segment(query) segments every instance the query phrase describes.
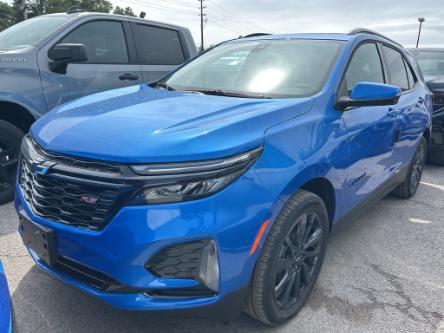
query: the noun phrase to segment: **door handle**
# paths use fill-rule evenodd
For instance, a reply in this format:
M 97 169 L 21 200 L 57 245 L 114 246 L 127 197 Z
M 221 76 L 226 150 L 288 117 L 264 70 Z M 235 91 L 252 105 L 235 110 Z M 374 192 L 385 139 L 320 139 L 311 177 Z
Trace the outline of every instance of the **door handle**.
M 387 115 L 390 117 L 396 117 L 398 114 L 398 110 L 395 108 L 389 108 L 388 111 Z
M 137 75 L 132 74 L 128 73 L 124 74 L 123 74 L 119 76 L 120 81 L 121 80 L 130 81 L 134 81 L 139 79 L 139 76 Z

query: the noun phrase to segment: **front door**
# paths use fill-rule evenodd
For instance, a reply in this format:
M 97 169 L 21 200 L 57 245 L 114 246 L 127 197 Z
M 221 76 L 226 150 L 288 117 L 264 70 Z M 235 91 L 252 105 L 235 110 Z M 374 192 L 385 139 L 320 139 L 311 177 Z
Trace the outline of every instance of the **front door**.
M 139 65 L 130 61 L 129 48 L 125 34 L 122 21 L 109 19 L 90 21 L 80 24 L 63 37 L 53 44 L 70 43 L 83 44 L 86 48 L 88 60 L 83 63 L 68 64 L 66 74 L 53 73 L 49 68 L 47 55 L 48 51 L 45 47 L 39 55 L 39 63 L 46 102 L 49 110 L 60 104 L 76 98 L 107 90 L 141 83 L 142 79 Z
M 349 166 L 347 183 L 349 195 L 349 208 L 354 207 L 389 179 L 395 165 L 394 156 L 394 148 L 399 128 L 399 116 L 395 106 L 367 106 L 353 108 L 343 113 L 343 120 L 346 128 L 349 159 Z M 379 50 L 377 43 L 369 42 L 358 46 L 353 55 L 341 84 L 340 94 L 348 96 L 357 82 L 370 82 L 385 83 L 386 81 Z

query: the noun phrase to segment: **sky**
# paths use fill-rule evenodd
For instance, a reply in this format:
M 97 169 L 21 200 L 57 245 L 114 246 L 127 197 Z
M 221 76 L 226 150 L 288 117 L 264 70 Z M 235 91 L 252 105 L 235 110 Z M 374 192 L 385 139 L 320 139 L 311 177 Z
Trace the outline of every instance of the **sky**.
M 253 32 L 288 33 L 322 32 L 326 33 L 337 32 L 348 32 L 357 27 L 368 28 L 384 34 L 407 47 L 415 46 L 419 27 L 418 16 L 427 19 L 423 25 L 420 45 L 431 47 L 444 47 L 444 9 L 443 0 L 313 0 L 309 1 L 297 0 L 204 0 L 206 18 L 207 21 L 204 28 L 205 46 Z M 147 19 L 172 23 L 188 27 L 192 32 L 197 45 L 200 45 L 200 31 L 199 0 L 111 0 L 115 6 L 131 6 L 137 15 L 142 11 L 147 13 Z

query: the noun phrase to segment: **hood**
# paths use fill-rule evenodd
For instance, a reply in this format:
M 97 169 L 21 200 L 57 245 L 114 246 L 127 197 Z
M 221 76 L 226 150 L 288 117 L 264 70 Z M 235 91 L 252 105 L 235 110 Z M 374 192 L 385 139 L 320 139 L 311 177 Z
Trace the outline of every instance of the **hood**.
M 173 92 L 151 88 L 145 84 L 88 96 L 58 107 L 35 123 L 30 131 L 35 141 L 47 151 L 89 158 L 126 163 L 146 163 L 203 160 L 228 156 L 262 145 L 266 128 L 308 112 L 313 104 L 313 98 L 287 99 L 251 99 L 203 95 L 195 93 Z

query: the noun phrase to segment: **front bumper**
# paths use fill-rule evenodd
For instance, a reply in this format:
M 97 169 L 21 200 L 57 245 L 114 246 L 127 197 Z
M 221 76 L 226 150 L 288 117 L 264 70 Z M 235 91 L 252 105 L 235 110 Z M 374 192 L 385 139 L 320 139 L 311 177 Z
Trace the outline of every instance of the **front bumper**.
M 41 269 L 69 284 L 120 309 L 158 311 L 197 309 L 205 307 L 207 313 L 211 315 L 210 309 L 221 309 L 228 316 L 241 310 L 244 291 L 249 283 L 259 250 L 251 256 L 249 252 L 262 222 L 270 218 L 273 201 L 269 193 L 262 188 L 254 178 L 243 176 L 224 190 L 208 198 L 184 203 L 144 206 L 123 207 L 105 227 L 98 231 L 88 230 L 53 222 L 35 215 L 25 201 L 20 186 L 16 187 L 16 210 L 25 214 L 32 222 L 54 229 L 56 237 L 56 250 L 58 255 L 107 275 L 135 292 L 104 292 L 57 269 L 46 264 L 30 249 L 30 254 Z M 194 279 L 168 279 L 156 277 L 145 268 L 146 262 L 164 248 L 176 244 L 180 244 L 201 239 L 215 239 L 218 249 L 220 276 L 220 288 L 217 294 L 205 297 L 160 297 L 150 296 L 146 291 L 184 289 L 196 287 L 200 284 Z M 224 309 L 227 302 L 231 305 Z

